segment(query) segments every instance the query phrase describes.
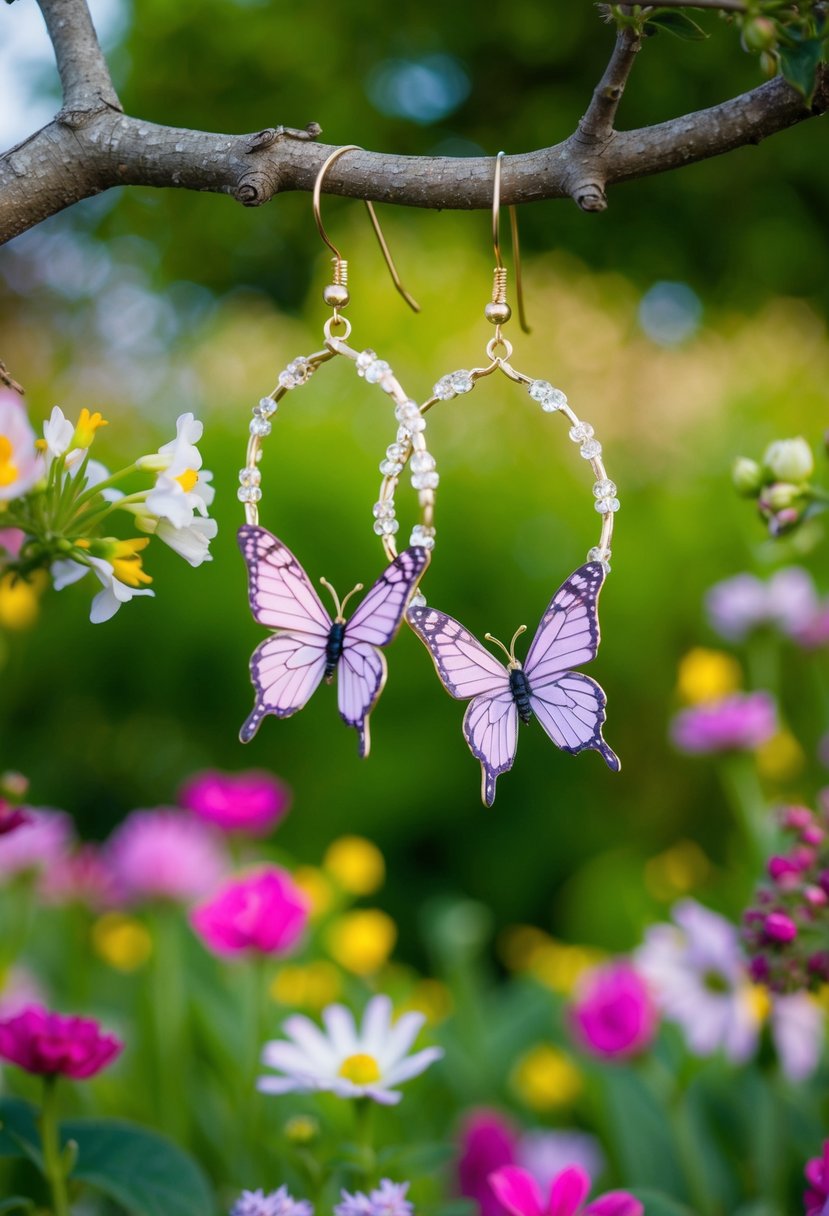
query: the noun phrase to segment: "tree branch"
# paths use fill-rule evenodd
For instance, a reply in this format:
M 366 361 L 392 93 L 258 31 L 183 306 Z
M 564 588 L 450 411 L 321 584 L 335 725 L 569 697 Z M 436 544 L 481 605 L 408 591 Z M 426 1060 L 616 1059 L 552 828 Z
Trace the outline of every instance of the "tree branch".
M 81 126 L 92 115 L 105 108 L 121 111 L 122 107 L 112 82 L 85 0 L 38 0 L 54 50 L 63 93 L 63 107 L 57 119 L 71 126 Z
M 99 47 L 89 53 L 87 40 L 94 35 L 83 0 L 40 0 L 62 67 L 66 98 L 90 108 L 73 111 L 71 128 L 64 109 L 52 123 L 0 157 L 0 244 L 82 199 L 117 185 L 172 187 L 226 193 L 245 205 L 259 205 L 288 190 L 311 191 L 320 167 L 333 148 L 313 142 L 320 129 L 313 123 L 303 131 L 279 127 L 248 135 L 224 135 L 157 125 L 121 114 Z M 781 77 L 715 106 L 649 127 L 622 133 L 611 129 L 616 107 L 636 52 L 634 42 L 619 36 L 607 70 L 577 131 L 558 145 L 504 159 L 501 199 L 505 205 L 571 196 L 585 212 L 605 209 L 607 186 L 693 163 L 763 139 L 829 109 L 829 68 L 821 65 L 811 106 Z M 326 193 L 434 209 L 484 209 L 492 204 L 493 158 L 404 157 L 357 150 L 335 163 L 326 177 Z

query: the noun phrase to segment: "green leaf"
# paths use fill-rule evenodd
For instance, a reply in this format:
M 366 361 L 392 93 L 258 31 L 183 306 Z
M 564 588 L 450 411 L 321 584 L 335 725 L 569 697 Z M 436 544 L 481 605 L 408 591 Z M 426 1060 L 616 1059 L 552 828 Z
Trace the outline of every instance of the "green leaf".
M 653 34 L 663 30 L 682 40 L 699 41 L 707 40 L 709 36 L 695 21 L 682 11 L 667 9 L 657 9 L 649 16 L 644 28 L 646 33 Z
M 467 1199 L 456 1199 L 440 1205 L 432 1211 L 432 1216 L 475 1216 L 478 1210 L 478 1205 L 472 1201 Z
M 634 1188 L 632 1192 L 644 1205 L 647 1216 L 694 1216 L 692 1210 L 661 1192 L 651 1190 Z
M 671 1129 L 663 1108 L 638 1074 L 627 1068 L 616 1068 L 603 1071 L 601 1084 L 608 1121 L 608 1133 L 612 1134 L 623 1174 L 631 1183 L 671 1194 L 685 1195 L 686 1191 L 671 1135 Z
M 28 1158 L 42 1171 L 42 1157 L 40 1149 L 40 1137 L 37 1125 L 38 1111 L 32 1104 L 15 1098 L 0 1099 L 0 1157 Z
M 174 1144 L 159 1134 L 125 1122 L 97 1120 L 78 1120 L 63 1124 L 61 1129 L 63 1141 L 74 1140 L 78 1147 L 77 1164 L 71 1176 L 73 1181 L 83 1182 L 122 1205 L 131 1216 L 209 1216 L 216 1208 L 207 1181 L 198 1166 Z
M 378 1164 L 385 1166 L 395 1165 L 408 1175 L 417 1177 L 434 1172 L 451 1160 L 457 1153 L 456 1147 L 444 1143 L 424 1143 L 401 1148 L 395 1147 L 383 1150 L 378 1155 Z
M 800 40 L 789 46 L 780 45 L 780 60 L 782 76 L 805 98 L 806 104 L 810 104 L 815 90 L 817 69 L 823 57 L 822 39 L 816 38 Z
M 33 1201 L 21 1196 L 16 1196 L 0 1201 L 0 1214 L 19 1212 L 29 1213 L 35 1211 L 35 1206 Z M 11 0 L 6 1 L 11 3 Z

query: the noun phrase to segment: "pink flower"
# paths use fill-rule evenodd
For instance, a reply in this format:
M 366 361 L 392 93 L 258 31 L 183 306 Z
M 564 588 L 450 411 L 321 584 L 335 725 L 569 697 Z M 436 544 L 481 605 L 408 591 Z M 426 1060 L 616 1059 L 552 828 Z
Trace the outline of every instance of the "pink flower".
M 15 393 L 0 388 L 0 500 L 9 500 L 20 497 L 29 491 L 44 471 L 44 464 L 35 447 L 35 434 L 30 424 L 24 407 Z
M 59 811 L 44 809 L 26 809 L 27 821 L 8 834 L 0 836 L 0 882 L 27 873 L 46 874 L 67 855 L 72 843 L 72 824 L 68 815 Z
M 515 1166 L 507 1166 L 491 1174 L 490 1183 L 498 1199 L 512 1216 L 643 1216 L 644 1208 L 641 1202 L 627 1192 L 618 1191 L 605 1194 L 584 1207 L 590 1189 L 590 1178 L 580 1167 L 568 1167 L 553 1180 L 548 1199 L 545 1203 L 541 1189 L 528 1172 Z
M 819 601 L 812 578 L 806 570 L 800 567 L 788 567 L 778 571 L 765 582 L 748 573 L 742 573 L 714 585 L 706 595 L 706 607 L 711 624 L 720 635 L 732 641 L 741 641 L 754 629 L 771 624 L 790 636 L 796 636 L 812 622 L 819 605 Z
M 98 911 L 117 902 L 114 878 L 99 846 L 91 843 L 86 843 L 57 861 L 41 884 L 40 894 L 44 902 L 55 905 L 80 904 L 94 911 Z
M 209 949 L 222 956 L 234 956 L 249 951 L 267 955 L 287 953 L 294 947 L 306 927 L 309 914 L 309 901 L 287 872 L 275 866 L 269 866 L 225 884 L 213 899 L 195 910 L 191 917 L 191 924 Z
M 211 770 L 196 774 L 183 787 L 179 795 L 180 805 L 202 819 L 212 823 L 225 832 L 241 832 L 255 836 L 268 835 L 289 810 L 292 794 L 285 784 L 262 770 L 231 774 Z
M 23 809 L 15 807 L 0 799 L 0 836 L 9 834 L 26 823 L 30 822 L 30 816 Z
M 69 1017 L 49 1012 L 37 1005 L 31 1005 L 19 1013 L 0 1022 L 0 1057 L 34 1074 L 49 1076 L 63 1075 L 76 1079 L 85 1079 L 94 1075 L 116 1058 L 123 1049 L 123 1043 L 112 1035 L 104 1034 L 96 1021 L 79 1017 Z
M 25 539 L 25 533 L 19 529 L 11 528 L 0 529 L 0 567 L 7 560 L 16 558 L 19 554 Z
M 120 901 L 134 903 L 144 900 L 163 899 L 186 903 L 204 897 L 212 891 L 227 869 L 227 859 L 221 843 L 208 826 L 190 816 L 174 810 L 160 809 L 133 812 L 113 834 L 105 848 L 105 856 L 114 878 Z
M 759 691 L 752 693 L 735 693 L 716 702 L 697 706 L 682 711 L 674 717 L 671 732 L 674 744 L 682 751 L 692 754 L 714 753 L 737 750 L 754 750 L 776 734 L 777 726 L 776 704 L 770 694 Z
M 642 1052 L 653 1040 L 657 1025 L 657 1012 L 644 980 L 632 965 L 622 959 L 605 966 L 594 968 L 582 978 L 570 1014 L 571 1024 L 577 1037 L 585 1048 L 594 1055 L 608 1059 L 624 1059 Z
M 805 1170 L 805 1174 L 809 1187 L 804 1196 L 805 1216 L 824 1216 L 829 1202 L 829 1139 L 823 1143 L 822 1157 L 808 1160 Z
M 459 1189 L 462 1196 L 472 1199 L 479 1205 L 481 1216 L 503 1216 L 504 1208 L 495 1196 L 489 1180 L 493 1172 L 516 1162 L 518 1136 L 515 1127 L 496 1111 L 483 1109 L 474 1112 L 463 1122 L 460 1134 L 461 1149 L 458 1164 Z

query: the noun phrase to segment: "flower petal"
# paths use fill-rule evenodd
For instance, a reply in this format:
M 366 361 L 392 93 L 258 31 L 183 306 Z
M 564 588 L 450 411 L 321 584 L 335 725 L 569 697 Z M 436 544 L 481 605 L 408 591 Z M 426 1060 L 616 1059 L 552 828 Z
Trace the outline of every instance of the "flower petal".
M 382 993 L 371 998 L 365 1008 L 359 1038 L 361 1047 L 373 1055 L 379 1054 L 383 1049 L 389 1036 L 392 1012 L 392 1003 L 390 998 Z
M 420 1074 L 434 1062 L 444 1056 L 444 1051 L 438 1047 L 431 1047 L 422 1050 L 392 1066 L 384 1075 L 384 1083 L 390 1085 L 397 1085 Z
M 319 1062 L 323 1068 L 334 1068 L 338 1061 L 337 1056 L 330 1042 L 316 1025 L 309 1019 L 301 1015 L 296 1015 L 287 1019 L 283 1025 L 284 1031 L 308 1056 L 312 1061 Z
M 515 1166 L 505 1166 L 489 1175 L 489 1182 L 499 1202 L 514 1216 L 544 1216 L 543 1199 L 541 1191 L 536 1181 L 527 1171 Z
M 388 1033 L 380 1055 L 380 1061 L 383 1066 L 388 1067 L 392 1066 L 406 1054 L 414 1042 L 426 1020 L 422 1013 L 412 1011 L 402 1015 Z
M 354 1019 L 350 1011 L 344 1005 L 336 1004 L 327 1007 L 323 1012 L 323 1017 L 330 1042 L 333 1051 L 339 1060 L 356 1053 L 360 1050 Z
M 566 1169 L 554 1179 L 551 1187 L 548 1212 L 547 1216 L 575 1216 L 590 1190 L 590 1179 L 586 1172 L 579 1167 L 575 1166 Z
M 274 1094 L 284 1094 L 289 1092 L 293 1092 L 302 1088 L 295 1078 L 273 1077 L 266 1076 L 258 1078 L 256 1083 L 256 1087 L 259 1092 Z

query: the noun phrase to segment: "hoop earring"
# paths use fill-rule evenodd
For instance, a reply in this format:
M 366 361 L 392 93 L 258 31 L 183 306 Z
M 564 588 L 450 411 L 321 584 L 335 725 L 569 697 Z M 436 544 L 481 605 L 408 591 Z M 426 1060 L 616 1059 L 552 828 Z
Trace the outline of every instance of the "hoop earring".
M 480 380 L 499 371 L 514 383 L 523 385 L 545 413 L 560 413 L 570 421 L 569 435 L 594 473 L 594 504 L 602 519 L 599 545 L 589 551 L 588 561 L 567 578 L 548 604 L 523 663 L 516 656 L 516 642 L 528 627 L 521 625 L 508 647 L 487 632 L 485 639 L 502 650 L 507 664 L 484 648 L 457 620 L 428 605 L 420 593 L 407 613 L 407 621 L 429 650 L 441 683 L 452 697 L 469 701 L 462 727 L 469 749 L 482 765 L 482 801 L 489 807 L 494 801 L 497 777 L 512 767 L 516 753 L 519 721 L 527 723 L 535 717 L 558 748 L 574 754 L 586 750 L 598 750 L 612 771 L 618 771 L 621 763 L 602 736 L 607 696 L 591 677 L 573 669 L 596 657 L 600 638 L 597 605 L 599 593 L 609 570 L 614 516 L 619 506 L 615 484 L 607 477 L 600 444 L 591 425 L 577 418 L 564 393 L 546 380 L 535 379 L 511 366 L 512 346 L 501 331 L 512 315 L 507 299 L 507 272 L 501 254 L 499 235 L 501 153 L 496 157 L 492 216 L 495 259 L 493 293 L 484 313 L 496 330 L 486 347 L 488 365 L 443 376 L 435 385 L 432 397 L 420 408 L 423 416 L 439 402 L 468 394 Z M 516 279 L 520 288 L 520 258 L 515 210 L 511 210 Z M 519 314 L 525 330 L 522 296 L 519 289 Z
M 412 419 L 411 440 L 418 450 L 425 451 L 425 423 L 416 404 L 404 391 L 388 364 L 371 350 L 356 351 L 347 342 L 352 326 L 340 313 L 348 305 L 347 264 L 324 230 L 319 201 L 326 171 L 340 156 L 356 147 L 339 147 L 323 164 L 316 179 L 313 197 L 314 217 L 322 239 L 332 252 L 333 276 L 322 295 L 333 312 L 323 325 L 324 345 L 320 351 L 293 359 L 279 374 L 276 387 L 253 408 L 245 465 L 240 471 L 238 497 L 245 507 L 246 523 L 239 529 L 238 540 L 247 567 L 250 608 L 256 621 L 275 632 L 255 649 L 249 668 L 256 695 L 254 707 L 239 732 L 242 743 L 251 740 L 267 715 L 286 719 L 304 707 L 320 683 L 338 679 L 338 708 L 343 721 L 358 732 L 359 755 L 367 756 L 370 749 L 369 717 L 384 687 L 388 668 L 383 650 L 394 638 L 430 557 L 427 547 L 417 543 L 415 527 L 410 545 L 397 556 L 392 539 L 399 527 L 393 507 L 382 501 L 375 505 L 374 531 L 392 545 L 389 564 L 347 620 L 344 612 L 347 601 L 364 587 L 360 582 L 341 600 L 327 579 L 319 579 L 334 599 L 335 615 L 326 610 L 307 574 L 287 546 L 259 524 L 262 443 L 272 430 L 272 419 L 285 395 L 304 385 L 326 363 L 338 356 L 348 359 L 365 382 L 378 385 L 393 403 L 398 420 Z M 403 287 L 370 201 L 365 203 L 394 284 L 415 312 L 420 308 Z M 435 492 L 421 494 L 421 526 L 431 524 Z M 384 463 L 385 469 L 399 468 L 390 448 Z

